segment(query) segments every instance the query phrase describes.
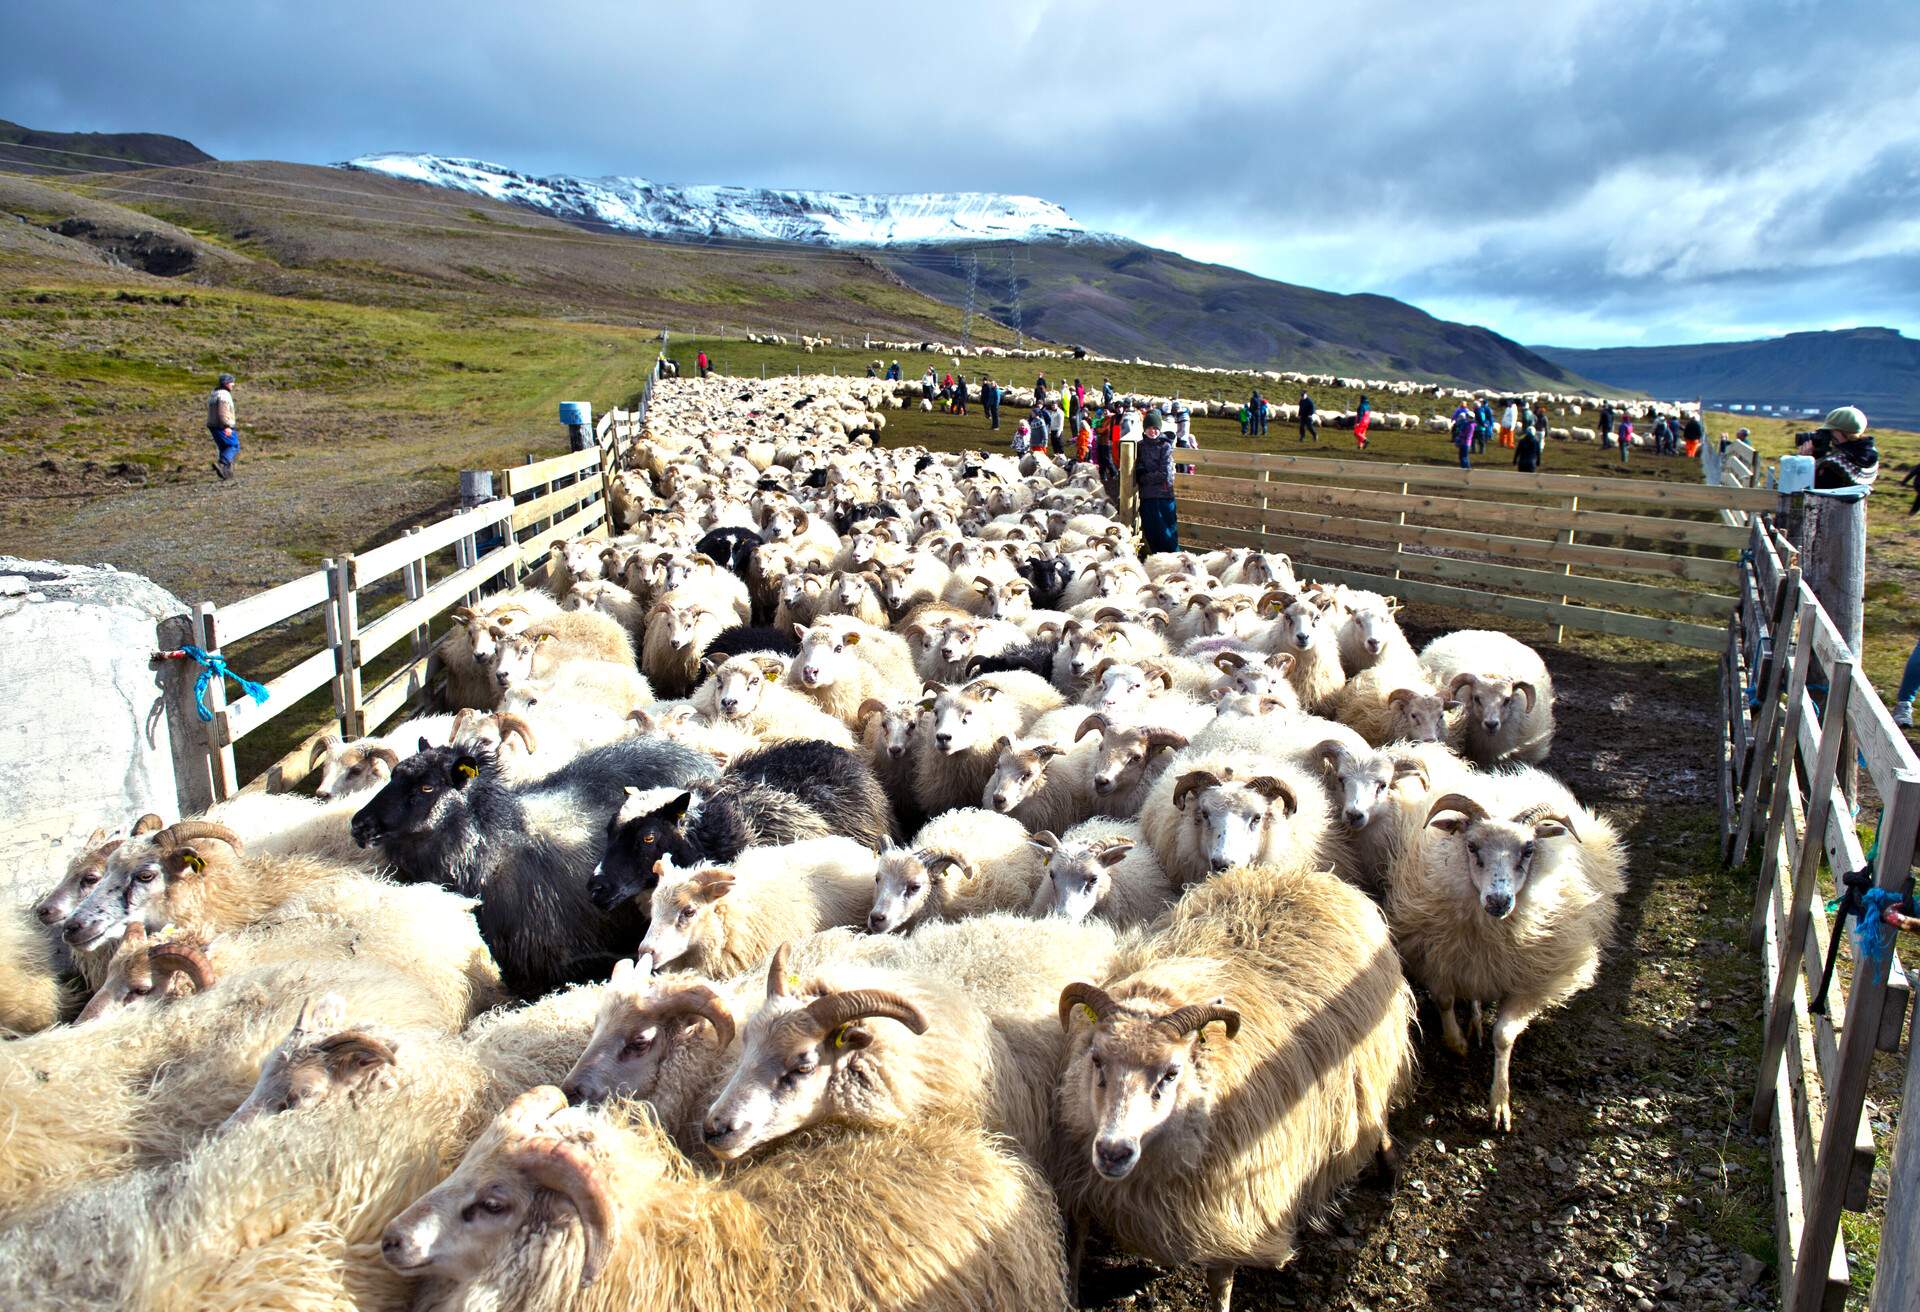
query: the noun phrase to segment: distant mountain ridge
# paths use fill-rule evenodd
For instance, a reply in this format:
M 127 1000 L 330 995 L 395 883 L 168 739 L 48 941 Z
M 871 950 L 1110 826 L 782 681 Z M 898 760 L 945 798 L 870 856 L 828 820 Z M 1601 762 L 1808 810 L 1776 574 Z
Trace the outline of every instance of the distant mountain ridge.
M 531 175 L 483 160 L 399 153 L 361 156 L 337 167 L 383 174 L 523 205 L 569 220 L 652 237 L 782 241 L 832 245 L 886 245 L 966 240 L 1081 236 L 1086 230 L 1057 205 L 1034 197 L 975 192 L 872 194 L 707 185 L 681 186 L 626 175 L 594 178 Z
M 76 171 L 107 172 L 170 165 L 191 165 L 210 162 L 215 158 L 182 138 L 150 133 L 99 133 L 38 131 L 0 119 L 0 171 L 63 175 Z
M 1673 346 L 1586 349 L 1539 346 L 1533 351 L 1589 378 L 1668 399 L 1702 399 L 1711 404 L 1771 405 L 1822 411 L 1843 404 L 1859 405 L 1872 423 L 1920 430 L 1920 343 L 1886 327 L 1858 327 L 1844 330 L 1798 332 L 1771 339 Z

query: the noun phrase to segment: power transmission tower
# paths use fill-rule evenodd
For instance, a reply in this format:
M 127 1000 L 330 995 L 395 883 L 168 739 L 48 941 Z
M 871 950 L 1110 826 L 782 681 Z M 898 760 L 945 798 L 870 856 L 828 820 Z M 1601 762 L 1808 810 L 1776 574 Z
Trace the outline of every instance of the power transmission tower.
M 1009 256 L 1009 270 L 1012 287 L 1012 307 L 1017 349 L 1024 349 L 1024 335 L 1022 317 L 1020 276 L 1018 267 L 1020 251 L 1016 245 Z
M 977 254 L 970 252 L 968 263 L 968 282 L 965 315 L 963 323 L 963 346 L 971 348 L 971 326 L 975 311 L 978 279 L 978 265 Z

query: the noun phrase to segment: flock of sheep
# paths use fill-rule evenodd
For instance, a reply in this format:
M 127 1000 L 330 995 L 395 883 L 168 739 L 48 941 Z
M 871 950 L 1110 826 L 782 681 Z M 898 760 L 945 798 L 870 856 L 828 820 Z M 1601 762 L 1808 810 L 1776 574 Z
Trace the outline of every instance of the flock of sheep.
M 686 381 L 656 388 L 650 436 L 620 481 L 617 537 L 556 544 L 540 591 L 497 596 L 460 613 L 439 649 L 449 708 L 372 739 L 321 744 L 318 796 L 246 794 L 197 818 L 98 832 L 40 904 L 0 926 L 0 1206 L 0 1306 L 26 1308 L 1065 1309 L 1089 1227 L 1157 1263 L 1199 1263 L 1222 1310 L 1239 1265 L 1276 1266 L 1356 1176 L 1394 1163 L 1389 1121 L 1416 1064 L 1416 984 L 1432 997 L 1447 1048 L 1491 1035 L 1490 1121 L 1512 1126 L 1511 1052 L 1522 1029 L 1593 982 L 1625 880 L 1615 829 L 1542 769 L 1554 732 L 1552 679 L 1532 650 L 1497 631 L 1454 631 L 1415 651 L 1386 597 L 1301 579 L 1283 554 L 1138 555 L 1091 472 L 1032 456 L 945 457 L 846 438 L 854 380 Z

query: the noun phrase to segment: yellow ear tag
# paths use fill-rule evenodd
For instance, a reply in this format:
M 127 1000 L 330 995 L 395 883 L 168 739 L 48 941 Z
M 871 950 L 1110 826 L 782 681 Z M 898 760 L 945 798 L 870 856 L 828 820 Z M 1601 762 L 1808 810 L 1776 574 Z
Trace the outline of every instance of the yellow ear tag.
M 462 778 L 471 779 L 477 777 L 477 767 L 469 763 L 463 762 L 455 766 L 455 773 Z
M 833 1046 L 837 1049 L 844 1049 L 847 1045 L 847 1035 L 849 1026 L 841 1026 L 835 1033 L 833 1039 Z
M 800 990 L 801 981 L 797 975 L 789 975 L 786 980 L 787 988 L 791 991 L 796 993 Z
M 1098 1018 L 1097 1014 L 1090 1004 L 1082 1003 L 1078 1005 L 1078 1011 L 1084 1015 L 1091 1024 L 1098 1025 Z
M 196 854 L 189 851 L 182 856 L 183 864 L 189 869 L 197 873 L 202 872 L 205 866 L 204 860 Z
M 543 643 L 554 640 L 554 635 L 545 633 L 537 635 L 536 642 Z

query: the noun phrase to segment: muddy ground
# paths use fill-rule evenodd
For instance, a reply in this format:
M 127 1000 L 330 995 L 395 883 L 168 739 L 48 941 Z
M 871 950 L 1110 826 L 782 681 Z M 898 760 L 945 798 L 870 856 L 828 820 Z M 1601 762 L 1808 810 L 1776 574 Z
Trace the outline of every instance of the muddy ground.
M 1542 1017 L 1518 1041 L 1513 1062 L 1514 1131 L 1496 1135 L 1486 1120 L 1492 1058 L 1484 1046 L 1463 1063 L 1442 1048 L 1431 1003 L 1423 998 L 1418 1086 L 1394 1126 L 1405 1160 L 1397 1186 L 1363 1181 L 1318 1231 L 1302 1234 L 1297 1259 L 1282 1271 L 1243 1270 L 1233 1302 L 1242 1312 L 1298 1308 L 1419 1312 L 1476 1308 L 1699 1309 L 1766 1307 L 1774 1295 L 1768 1146 L 1744 1130 L 1757 1056 L 1760 971 L 1744 945 L 1749 884 L 1717 866 L 1715 664 L 1709 654 L 1572 634 L 1558 647 L 1547 630 L 1514 629 L 1543 653 L 1556 682 L 1558 731 L 1549 765 L 1585 803 L 1616 820 L 1631 848 L 1631 882 L 1615 947 L 1596 986 L 1561 1011 Z M 1165 1312 L 1209 1307 L 1198 1270 L 1169 1272 L 1097 1247 L 1082 1272 L 1082 1307 Z M 1405 617 L 1416 644 L 1459 623 L 1413 609 Z

